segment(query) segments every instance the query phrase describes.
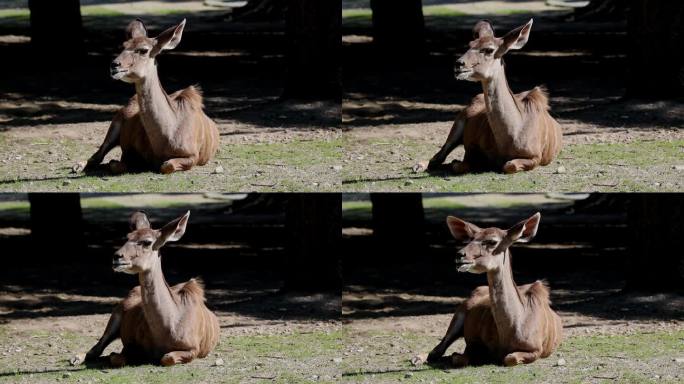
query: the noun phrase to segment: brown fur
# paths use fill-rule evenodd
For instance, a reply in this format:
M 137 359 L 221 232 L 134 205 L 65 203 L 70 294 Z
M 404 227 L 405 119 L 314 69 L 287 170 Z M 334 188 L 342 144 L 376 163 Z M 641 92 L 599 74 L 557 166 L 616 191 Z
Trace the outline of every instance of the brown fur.
M 466 121 L 462 140 L 465 150 L 464 162 L 470 165 L 473 171 L 501 170 L 504 164 L 509 160 L 523 158 L 536 159 L 540 165 L 547 165 L 553 161 L 562 148 L 562 135 L 559 124 L 549 115 L 548 95 L 542 87 L 535 87 L 534 89 L 514 95 L 515 99 L 527 122 L 526 130 L 533 133 L 530 137 L 530 141 L 521 146 L 517 145 L 504 146 L 497 144 L 488 121 L 484 98 L 484 94 L 478 94 L 456 119 Z
M 197 357 L 204 358 L 217 346 L 220 329 L 216 316 L 205 306 L 204 292 L 202 283 L 194 278 L 186 282 L 169 287 L 178 304 L 191 314 L 188 318 L 189 323 L 184 326 L 190 332 L 184 332 L 178 337 L 170 337 L 166 340 L 158 341 L 153 339 L 148 327 L 155 325 L 147 324 L 142 303 L 141 292 L 141 287 L 137 286 L 130 291 L 128 296 L 122 301 L 121 306 L 123 310 L 120 331 L 120 335 L 123 346 L 122 355 L 126 356 L 128 362 L 159 362 L 162 356 L 172 351 L 189 350 Z
M 502 363 L 506 355 L 513 352 L 524 350 L 537 353 L 540 358 L 548 357 L 560 344 L 562 340 L 562 326 L 560 318 L 550 307 L 548 287 L 540 280 L 535 283 L 517 286 L 527 311 L 534 316 L 528 320 L 528 324 L 535 324 L 534 328 L 525 329 L 522 335 L 517 335 L 508 340 L 500 340 L 492 311 L 489 290 L 489 286 L 482 286 L 473 291 L 469 299 L 463 302 L 457 311 L 465 314 L 465 320 L 461 335 L 466 343 L 466 352 L 469 357 L 469 364 Z
M 169 100 L 175 105 L 176 109 L 191 116 L 188 129 L 180 129 L 178 138 L 169 138 L 168 143 L 160 143 L 156 146 L 161 149 L 155 150 L 151 144 L 140 115 L 140 108 L 137 95 L 133 96 L 127 105 L 116 114 L 114 120 L 120 122 L 121 130 L 119 143 L 122 149 L 121 161 L 131 170 L 158 170 L 162 163 L 170 159 L 189 156 L 196 159 L 196 165 L 203 165 L 213 158 L 218 148 L 219 136 L 215 123 L 203 113 L 203 98 L 199 88 L 191 86 L 168 95 Z

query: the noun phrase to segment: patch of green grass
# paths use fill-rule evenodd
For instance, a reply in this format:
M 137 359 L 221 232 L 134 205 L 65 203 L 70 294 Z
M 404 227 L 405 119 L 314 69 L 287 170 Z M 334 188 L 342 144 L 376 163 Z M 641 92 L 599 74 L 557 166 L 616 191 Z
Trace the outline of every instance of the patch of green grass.
M 81 6 L 81 12 L 82 16 L 93 16 L 102 17 L 121 16 L 125 13 L 106 7 L 100 6 Z
M 465 13 L 449 7 L 441 6 L 424 6 L 423 9 L 423 14 L 427 17 L 431 16 L 448 17 L 455 17 L 467 15 Z
M 389 383 L 394 382 L 419 383 L 430 382 L 465 383 L 582 383 L 595 380 L 597 376 L 612 377 L 615 382 L 628 383 L 677 382 L 676 374 L 682 372 L 672 357 L 681 355 L 684 330 L 609 336 L 598 335 L 576 336 L 567 338 L 553 355 L 530 364 L 509 368 L 493 365 L 455 369 L 447 367 L 414 366 L 408 361 L 412 356 L 405 350 L 418 351 L 423 350 L 428 351 L 437 341 L 423 335 L 408 332 L 394 333 L 377 331 L 348 336 L 348 341 L 356 345 L 363 345 L 364 355 L 353 355 L 346 364 L 347 368 L 343 376 L 345 382 Z M 566 366 L 556 366 L 557 359 L 562 356 L 566 361 Z M 377 356 L 365 364 L 368 356 Z
M 683 187 L 680 172 L 673 169 L 673 165 L 680 164 L 684 146 L 684 140 L 660 141 L 637 141 L 630 143 L 606 144 L 579 144 L 566 146 L 556 160 L 551 165 L 512 175 L 491 172 L 458 176 L 446 174 L 413 173 L 411 167 L 415 164 L 396 160 L 397 154 L 412 159 L 428 159 L 438 150 L 426 142 L 415 139 L 400 139 L 392 143 L 393 148 L 397 148 L 393 157 L 382 151 L 372 151 L 373 140 L 348 144 L 348 150 L 365 155 L 364 161 L 346 169 L 343 176 L 343 191 L 408 191 L 441 192 L 541 192 L 561 191 L 574 192 L 584 191 L 625 192 L 678 191 Z M 563 174 L 555 171 L 562 165 L 566 170 Z M 461 158 L 462 151 L 450 158 Z
M 96 337 L 86 335 L 82 332 L 15 331 L 10 333 L 3 325 L 0 329 L 0 345 L 14 350 L 20 348 L 19 352 L 0 356 L 0 383 L 24 382 L 29 383 L 78 382 L 135 383 L 156 383 L 163 384 L 186 383 L 239 383 L 257 380 L 279 383 L 333 382 L 333 376 L 338 376 L 342 370 L 331 362 L 341 349 L 342 334 L 335 330 L 273 335 L 230 336 L 224 333 L 217 348 L 205 359 L 197 359 L 188 364 L 169 367 L 153 365 L 130 366 L 114 369 L 105 365 L 88 367 L 72 367 L 67 360 L 75 354 L 84 352 L 96 342 Z M 105 352 L 118 350 L 122 347 L 118 341 Z M 214 362 L 219 357 L 224 360 L 224 366 L 215 366 Z M 318 380 L 311 379 L 314 374 L 319 376 Z
M 279 143 L 224 145 L 212 162 L 204 166 L 194 168 L 190 171 L 164 175 L 148 172 L 119 175 L 97 174 L 70 174 L 71 166 L 80 160 L 87 159 L 94 149 L 76 139 L 62 139 L 55 142 L 53 152 L 68 154 L 69 160 L 56 161 L 44 152 L 44 146 L 30 145 L 27 139 L 6 137 L 0 145 L 0 150 L 14 160 L 2 165 L 6 171 L 0 179 L 0 190 L 17 192 L 22 191 L 126 192 L 225 191 L 339 191 L 340 173 L 331 167 L 340 164 L 342 145 L 341 139 L 305 140 Z M 219 164 L 225 172 L 217 174 L 212 173 Z
M 25 20 L 29 20 L 30 16 L 30 13 L 28 9 L 25 9 L 0 9 L 0 19 L 11 19 L 24 21 Z

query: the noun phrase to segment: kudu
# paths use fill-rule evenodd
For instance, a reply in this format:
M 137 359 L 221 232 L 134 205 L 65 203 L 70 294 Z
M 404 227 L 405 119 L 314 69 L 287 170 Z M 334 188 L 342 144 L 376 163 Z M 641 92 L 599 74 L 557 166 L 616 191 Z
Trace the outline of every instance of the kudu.
M 496 170 L 509 174 L 533 169 L 537 166 L 550 164 L 562 148 L 562 133 L 559 125 L 549 113 L 548 97 L 546 91 L 539 87 L 514 95 L 506 79 L 503 57 L 509 50 L 521 49 L 528 40 L 533 20 L 511 31 L 502 38 L 495 37 L 492 27 L 488 21 L 482 20 L 474 28 L 474 40 L 470 42 L 468 51 L 456 61 L 455 72 L 457 79 L 480 82 L 484 92 L 476 96 L 466 108 L 458 115 L 444 144 L 429 162 L 427 169 L 431 171 L 441 168 L 448 155 L 460 144 L 464 144 L 465 154 L 463 160 L 453 162 L 449 165 L 450 171 L 459 174 Z
M 455 353 L 451 356 L 452 365 L 460 366 L 495 363 L 511 366 L 523 363 L 527 364 L 550 355 L 559 345 L 562 339 L 562 326 L 560 318 L 550 307 L 548 288 L 541 281 L 517 287 L 513 279 L 509 246 L 516 242 L 528 242 L 535 236 L 541 216 L 537 213 L 507 230 L 496 228 L 483 228 L 451 216 L 447 218 L 447 224 L 453 236 L 459 240 L 470 240 L 460 252 L 458 272 L 487 273 L 488 286 L 477 287 L 468 299 L 459 306 L 442 341 L 428 354 L 428 361 L 434 362 L 440 359 L 451 344 L 461 336 L 465 339 L 466 346 L 463 354 Z
M 141 20 L 137 19 L 128 24 L 127 39 L 123 45 L 123 50 L 111 64 L 111 75 L 113 79 L 135 84 L 136 93 L 127 105 L 118 111 L 112 121 L 103 143 L 83 168 L 87 171 L 97 168 L 109 152 L 117 146 L 121 147 L 122 153 L 120 161 L 112 160 L 106 166 L 110 172 L 118 174 L 131 170 L 152 170 L 167 174 L 172 172 L 189 170 L 195 165 L 203 165 L 212 159 L 217 150 L 219 142 L 219 134 L 215 124 L 204 112 L 201 92 L 198 88 L 191 86 L 169 95 L 165 91 L 161 86 L 156 67 L 156 58 L 162 51 L 175 48 L 180 42 L 185 24 L 185 19 L 179 24 L 166 30 L 155 38 L 148 37 L 146 28 Z
M 109 354 L 109 361 L 114 366 L 151 362 L 167 366 L 182 363 L 188 363 L 197 357 L 202 358 L 208 355 L 218 343 L 220 327 L 217 318 L 205 305 L 203 285 L 195 279 L 170 287 L 163 276 L 159 249 L 168 242 L 180 240 L 185 231 L 190 212 L 184 215 L 170 222 L 158 230 L 152 229 L 144 212 L 137 212 L 132 215 L 130 222 L 132 231 L 128 234 L 126 243 L 115 253 L 112 263 L 114 271 L 138 275 L 140 285 L 132 289 L 124 300 L 116 306 L 100 339 L 88 352 L 85 358 L 86 362 L 98 359 L 106 347 L 117 338 L 121 338 L 123 349 L 120 353 Z

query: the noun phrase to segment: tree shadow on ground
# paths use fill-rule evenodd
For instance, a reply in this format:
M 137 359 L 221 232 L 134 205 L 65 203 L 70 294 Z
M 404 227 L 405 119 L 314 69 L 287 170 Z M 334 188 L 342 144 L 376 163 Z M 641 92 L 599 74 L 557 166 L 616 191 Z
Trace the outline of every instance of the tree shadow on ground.
M 197 277 L 204 281 L 208 307 L 221 315 L 229 314 L 271 321 L 337 319 L 340 313 L 340 292 L 316 294 L 280 291 L 284 283 L 286 233 L 282 208 L 236 213 L 230 213 L 229 203 L 191 205 L 192 214 L 186 234 L 179 242 L 166 246 L 161 250 L 165 278 L 171 286 Z M 50 244 L 47 248 L 38 246 L 28 233 L 0 237 L 0 243 L 6 255 L 22 254 L 27 256 L 9 261 L 0 274 L 0 323 L 24 319 L 65 316 L 73 316 L 110 313 L 116 303 L 138 284 L 137 276 L 114 273 L 111 269 L 111 258 L 117 248 L 123 245 L 128 228 L 127 219 L 136 208 L 113 207 L 109 208 L 84 208 L 84 246 L 75 251 L 72 244 Z M 145 207 L 154 229 L 185 212 L 186 206 L 165 208 Z M 0 227 L 30 227 L 28 215 L 5 215 L 0 211 Z
M 206 113 L 220 124 L 240 124 L 257 127 L 283 127 L 295 129 L 315 127 L 326 128 L 339 126 L 340 107 L 328 103 L 278 102 L 284 86 L 284 53 L 286 45 L 283 23 L 243 23 L 227 22 L 222 19 L 222 11 L 144 17 L 152 36 L 186 16 L 188 23 L 179 48 L 158 57 L 160 79 L 168 93 L 197 83 L 204 91 Z M 6 130 L 21 127 L 111 120 L 116 109 L 124 105 L 136 93 L 132 85 L 110 79 L 108 72 L 110 62 L 119 53 L 126 25 L 134 16 L 84 17 L 85 38 L 87 55 L 73 63 L 61 65 L 57 62 L 47 66 L 45 58 L 36 57 L 28 42 L 14 43 L 0 43 L 0 56 L 14 58 L 0 63 L 2 88 L 0 98 L 2 128 Z M 16 25 L 6 22 L 0 23 L 0 35 L 30 35 L 27 25 Z
M 542 212 L 542 221 L 537 235 L 531 243 L 514 246 L 511 251 L 515 282 L 520 285 L 544 279 L 550 284 L 553 308 L 568 314 L 575 313 L 615 322 L 640 319 L 649 320 L 668 320 L 684 317 L 684 297 L 681 292 L 645 293 L 624 291 L 630 233 L 624 212 L 583 213 L 571 213 L 567 206 L 550 204 L 546 206 L 525 206 L 426 210 L 426 245 L 419 250 L 413 250 L 410 255 L 391 251 L 391 261 L 379 255 L 387 254 L 386 245 L 379 244 L 367 233 L 358 230 L 343 237 L 343 262 L 345 266 L 345 286 L 343 298 L 343 319 L 351 320 L 441 314 L 453 314 L 456 308 L 477 286 L 487 285 L 484 275 L 457 273 L 454 261 L 461 246 L 451 237 L 443 221 L 447 214 L 455 215 L 484 227 L 492 226 L 506 228 L 537 211 Z M 372 224 L 357 213 L 349 215 L 343 212 L 343 228 L 369 228 Z
M 541 12 L 533 14 L 488 15 L 500 35 L 534 15 L 535 23 L 529 42 L 522 50 L 509 53 L 506 57 L 507 76 L 513 92 L 521 92 L 542 84 L 549 90 L 552 115 L 558 118 L 596 126 L 608 132 L 619 129 L 649 129 L 655 126 L 677 129 L 684 127 L 684 100 L 651 102 L 651 95 L 643 95 L 643 100 L 635 99 L 623 100 L 626 83 L 630 80 L 627 65 L 628 40 L 625 23 L 571 23 L 563 21 L 557 12 Z M 453 121 L 460 110 L 476 95 L 483 92 L 479 84 L 455 80 L 453 74 L 454 61 L 465 51 L 466 44 L 472 39 L 472 26 L 485 15 L 447 16 L 437 22 L 426 16 L 426 57 L 413 60 L 378 55 L 371 39 L 359 39 L 354 36 L 372 35 L 369 24 L 364 25 L 350 24 L 343 27 L 345 41 L 343 45 L 345 97 L 343 115 L 345 128 L 366 127 L 390 127 L 394 125 Z

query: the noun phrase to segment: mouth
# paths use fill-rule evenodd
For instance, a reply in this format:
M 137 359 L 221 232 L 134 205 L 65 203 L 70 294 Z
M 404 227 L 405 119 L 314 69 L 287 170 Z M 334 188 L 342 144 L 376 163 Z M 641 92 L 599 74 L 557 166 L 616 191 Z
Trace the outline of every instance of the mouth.
M 474 71 L 471 69 L 456 69 L 454 72 L 457 80 L 468 80 L 473 75 Z
M 113 79 L 118 80 L 120 80 L 127 72 L 126 70 L 120 69 L 115 69 L 117 70 L 112 70 L 110 71 L 110 75 Z
M 473 267 L 475 263 L 471 261 L 457 261 L 458 268 L 457 269 L 458 272 L 469 272 L 472 267 Z
M 129 262 L 113 262 L 112 265 L 113 270 L 116 272 L 121 272 L 130 268 L 133 265 Z

